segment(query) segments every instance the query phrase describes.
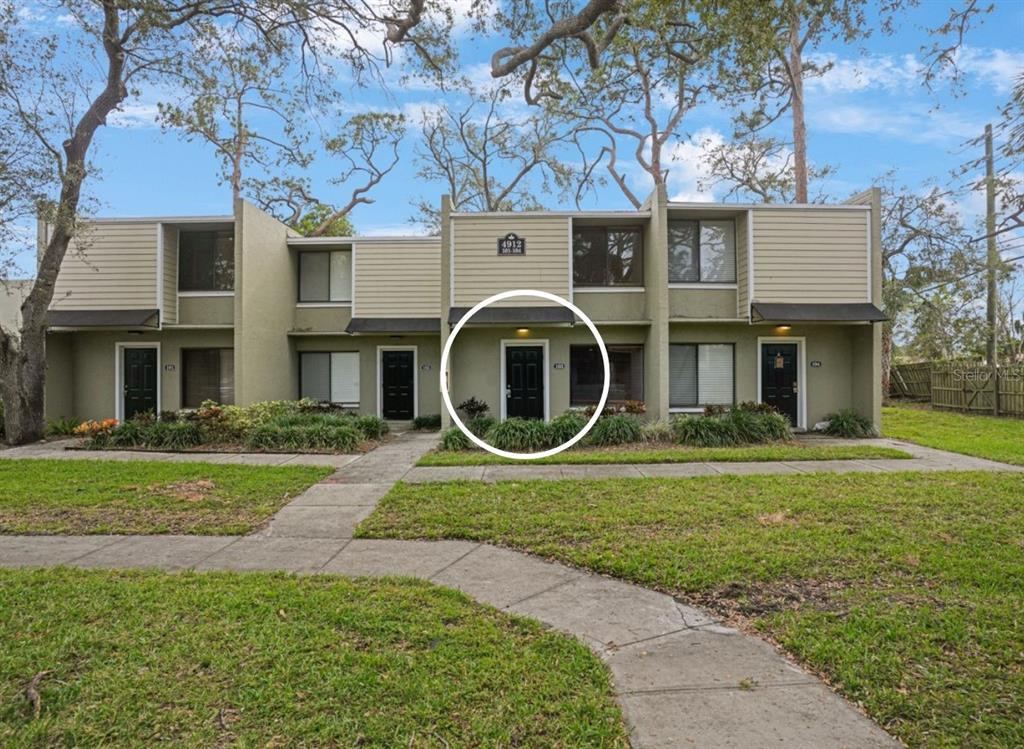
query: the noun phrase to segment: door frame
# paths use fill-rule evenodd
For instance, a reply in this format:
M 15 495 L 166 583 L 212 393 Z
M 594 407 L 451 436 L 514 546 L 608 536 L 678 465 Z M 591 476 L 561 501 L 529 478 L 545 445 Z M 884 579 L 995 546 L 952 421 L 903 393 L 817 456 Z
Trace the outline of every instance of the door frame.
M 123 355 L 124 350 L 130 348 L 151 348 L 156 350 L 156 372 L 157 376 L 156 389 L 157 396 L 156 411 L 158 416 L 162 409 L 162 360 L 161 343 L 157 342 L 115 342 L 115 418 L 120 422 L 124 420 L 124 394 L 122 389 L 124 360 Z
M 500 376 L 500 420 L 505 421 L 507 416 L 506 375 L 506 349 L 510 347 L 541 347 L 543 359 L 544 414 L 544 422 L 550 421 L 550 387 L 549 358 L 549 339 L 501 339 L 500 344 L 499 364 Z
M 413 354 L 413 418 L 419 417 L 418 380 L 418 345 L 377 345 L 376 350 L 376 380 L 377 406 L 376 413 L 379 418 L 383 418 L 383 400 L 382 353 L 389 350 L 400 351 L 412 350 Z
M 797 402 L 797 429 L 806 431 L 807 409 L 806 362 L 806 339 L 802 336 L 758 336 L 757 341 L 757 379 L 756 402 L 762 403 L 762 389 L 763 343 L 788 343 L 797 345 L 797 380 L 799 392 Z

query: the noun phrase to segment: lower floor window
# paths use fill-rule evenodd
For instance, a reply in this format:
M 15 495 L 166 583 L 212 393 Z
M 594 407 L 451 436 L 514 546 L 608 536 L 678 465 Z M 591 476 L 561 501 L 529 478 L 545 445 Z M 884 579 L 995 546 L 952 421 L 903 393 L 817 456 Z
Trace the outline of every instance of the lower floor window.
M 302 352 L 300 356 L 300 397 L 313 399 L 322 402 L 328 402 L 347 405 L 358 405 L 360 400 L 360 390 L 359 373 L 360 368 L 358 352 Z
M 599 348 L 595 345 L 575 345 L 570 347 L 570 403 L 573 407 L 595 404 L 599 401 L 603 384 L 604 370 Z M 639 345 L 607 345 L 610 368 L 610 383 L 608 401 L 643 400 L 643 347 Z
M 735 399 L 734 380 L 734 344 L 670 344 L 670 408 L 699 407 L 710 405 L 732 405 Z
M 221 404 L 234 404 L 234 353 L 232 348 L 205 348 L 203 349 L 182 349 L 182 404 L 184 408 L 198 408 L 203 401 L 211 400 Z

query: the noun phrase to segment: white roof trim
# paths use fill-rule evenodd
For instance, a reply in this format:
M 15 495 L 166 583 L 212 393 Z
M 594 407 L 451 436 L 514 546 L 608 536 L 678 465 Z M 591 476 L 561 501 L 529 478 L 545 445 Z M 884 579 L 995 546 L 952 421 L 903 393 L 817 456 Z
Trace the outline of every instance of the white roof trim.
M 165 216 L 143 217 L 92 217 L 84 216 L 80 219 L 85 223 L 151 223 L 155 222 L 168 224 L 179 223 L 234 223 L 235 219 L 234 215 L 213 215 L 209 216 Z
M 713 203 L 691 202 L 671 202 L 667 204 L 667 209 L 681 209 L 727 211 L 743 211 L 753 209 L 795 209 L 806 210 L 810 209 L 827 210 L 870 210 L 870 205 L 850 204 L 817 204 L 747 203 Z

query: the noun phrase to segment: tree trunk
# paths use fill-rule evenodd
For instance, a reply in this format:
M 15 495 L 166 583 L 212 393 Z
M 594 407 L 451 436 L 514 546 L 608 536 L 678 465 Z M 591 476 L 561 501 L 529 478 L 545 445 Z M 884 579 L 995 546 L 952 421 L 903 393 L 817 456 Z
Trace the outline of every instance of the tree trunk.
M 4 421 L 7 441 L 14 445 L 37 441 L 44 436 L 45 426 L 44 409 L 45 355 L 45 334 L 38 336 L 30 336 L 16 346 L 9 340 L 3 356 L 0 360 L 0 391 L 4 404 Z
M 893 342 L 893 337 L 891 324 L 883 322 L 882 333 L 881 364 L 881 377 L 882 395 L 883 401 L 888 400 L 890 391 Z
M 794 167 L 795 203 L 808 203 L 807 137 L 805 121 L 802 58 L 799 39 L 800 27 L 798 17 L 790 25 L 789 71 L 792 90 L 792 124 L 794 151 Z

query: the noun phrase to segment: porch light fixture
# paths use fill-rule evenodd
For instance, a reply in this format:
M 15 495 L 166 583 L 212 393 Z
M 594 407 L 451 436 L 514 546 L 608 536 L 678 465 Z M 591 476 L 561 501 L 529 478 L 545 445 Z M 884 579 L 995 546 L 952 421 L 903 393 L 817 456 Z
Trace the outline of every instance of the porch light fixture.
M 785 334 L 791 331 L 791 325 L 780 325 L 775 328 L 776 332 Z
M 517 328 L 516 331 L 517 336 L 523 337 L 527 337 L 530 333 L 530 328 Z

